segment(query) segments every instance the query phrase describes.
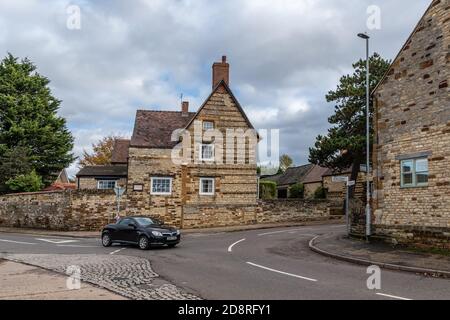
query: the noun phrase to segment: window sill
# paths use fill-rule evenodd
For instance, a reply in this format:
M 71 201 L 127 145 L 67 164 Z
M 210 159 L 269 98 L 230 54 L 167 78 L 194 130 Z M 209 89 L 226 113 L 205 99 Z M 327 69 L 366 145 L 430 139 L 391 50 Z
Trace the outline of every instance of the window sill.
M 418 186 L 401 186 L 400 189 L 422 189 L 427 188 L 430 186 L 428 185 L 420 185 Z
M 150 195 L 159 196 L 172 196 L 172 193 L 150 193 Z

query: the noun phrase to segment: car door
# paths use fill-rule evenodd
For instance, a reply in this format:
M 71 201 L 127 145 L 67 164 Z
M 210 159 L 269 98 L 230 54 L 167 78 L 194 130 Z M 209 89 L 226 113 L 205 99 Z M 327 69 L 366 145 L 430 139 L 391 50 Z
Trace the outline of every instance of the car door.
M 116 239 L 114 240 L 128 242 L 132 241 L 130 231 L 133 230 L 134 232 L 134 228 L 130 227 L 129 225 L 134 223 L 133 219 L 128 218 L 124 218 L 118 223 L 117 228 Z
M 129 221 L 124 229 L 124 239 L 125 237 L 126 241 L 136 243 L 138 242 L 138 232 L 137 227 L 138 229 L 138 224 L 134 219 L 130 218 Z

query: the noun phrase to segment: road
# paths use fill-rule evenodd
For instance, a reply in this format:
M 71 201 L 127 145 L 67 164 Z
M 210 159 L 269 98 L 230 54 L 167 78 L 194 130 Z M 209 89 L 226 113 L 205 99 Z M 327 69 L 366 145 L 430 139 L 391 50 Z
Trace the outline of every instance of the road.
M 338 225 L 320 225 L 299 227 L 211 234 L 205 233 L 189 234 L 184 236 L 181 244 L 175 249 L 160 248 L 143 251 L 133 247 L 114 246 L 109 248 L 103 248 L 99 239 L 79 239 L 48 237 L 29 235 L 0 233 L 0 252 L 16 254 L 93 255 L 132 256 L 148 259 L 153 269 L 163 279 L 190 293 L 205 299 L 296 300 L 329 299 L 395 300 L 450 299 L 450 280 L 431 278 L 404 272 L 381 270 L 381 290 L 368 290 L 367 285 L 368 274 L 366 267 L 339 261 L 313 253 L 308 247 L 309 240 L 317 235 L 336 231 L 345 227 Z

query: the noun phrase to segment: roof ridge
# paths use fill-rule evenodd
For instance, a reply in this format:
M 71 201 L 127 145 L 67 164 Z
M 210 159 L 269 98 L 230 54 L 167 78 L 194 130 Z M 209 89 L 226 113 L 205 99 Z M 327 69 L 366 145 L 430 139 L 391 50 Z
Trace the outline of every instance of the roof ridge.
M 182 111 L 163 110 L 150 110 L 138 109 L 137 112 L 155 112 L 164 113 L 162 112 L 171 113 L 182 113 Z M 195 114 L 196 112 L 189 111 L 188 113 L 193 113 Z

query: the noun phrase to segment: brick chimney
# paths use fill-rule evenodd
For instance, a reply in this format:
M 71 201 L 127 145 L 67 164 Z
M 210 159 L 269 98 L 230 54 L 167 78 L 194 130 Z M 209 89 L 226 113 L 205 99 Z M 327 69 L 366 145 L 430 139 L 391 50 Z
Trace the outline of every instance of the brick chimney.
M 181 109 L 182 113 L 182 116 L 188 116 L 189 110 L 189 102 L 187 101 L 183 101 L 182 104 L 182 109 L 181 107 L 182 111 Z
M 222 62 L 215 62 L 212 67 L 213 70 L 212 75 L 212 87 L 215 88 L 223 79 L 228 86 L 229 84 L 229 65 L 227 62 L 227 58 L 226 56 L 222 56 Z

